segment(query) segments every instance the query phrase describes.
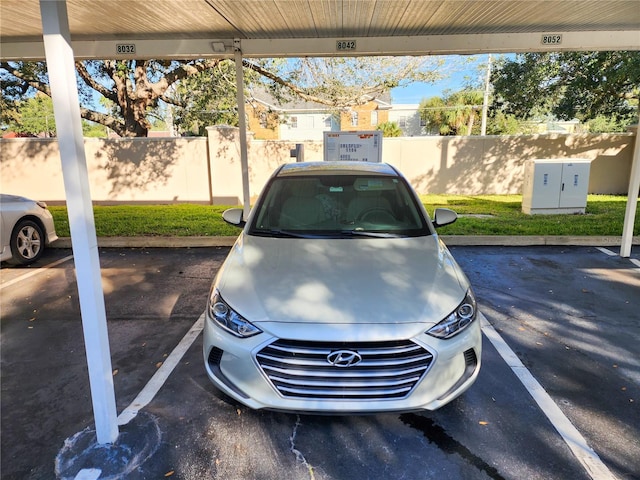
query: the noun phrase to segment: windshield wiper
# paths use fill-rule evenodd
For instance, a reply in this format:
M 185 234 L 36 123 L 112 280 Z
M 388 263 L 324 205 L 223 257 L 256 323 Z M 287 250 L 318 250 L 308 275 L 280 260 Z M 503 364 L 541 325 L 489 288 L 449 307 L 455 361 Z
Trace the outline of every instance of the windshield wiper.
M 266 237 L 283 238 L 317 238 L 318 236 L 310 234 L 301 233 L 293 231 L 277 229 L 255 229 L 249 232 L 250 235 L 254 235 Z
M 317 239 L 335 238 L 353 236 L 357 236 L 375 238 L 397 238 L 402 237 L 405 235 L 393 233 L 359 230 L 331 230 L 323 231 L 320 233 L 305 233 L 296 231 L 277 229 L 254 229 L 249 232 L 250 235 L 278 238 L 294 238 Z
M 344 230 L 340 233 L 346 235 L 358 236 L 378 238 L 399 238 L 405 235 L 395 234 L 397 233 L 380 232 L 361 230 Z

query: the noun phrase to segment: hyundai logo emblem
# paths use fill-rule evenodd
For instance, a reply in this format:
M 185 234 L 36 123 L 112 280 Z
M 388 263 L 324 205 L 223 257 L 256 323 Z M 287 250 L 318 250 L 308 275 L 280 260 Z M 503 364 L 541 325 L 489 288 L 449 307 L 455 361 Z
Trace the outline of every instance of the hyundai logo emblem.
M 327 357 L 328 363 L 334 366 L 343 368 L 350 367 L 356 365 L 362 361 L 361 355 L 356 352 L 348 350 L 338 350 L 330 353 Z

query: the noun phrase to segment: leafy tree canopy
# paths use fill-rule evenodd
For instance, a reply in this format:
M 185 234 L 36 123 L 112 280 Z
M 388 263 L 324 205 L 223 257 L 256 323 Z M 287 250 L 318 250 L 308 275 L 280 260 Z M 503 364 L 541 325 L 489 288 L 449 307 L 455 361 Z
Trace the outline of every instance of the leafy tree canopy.
M 414 82 L 432 82 L 442 78 L 438 70 L 444 60 L 436 57 L 332 57 L 328 58 L 299 58 L 287 60 L 275 59 L 267 61 L 265 67 L 276 76 L 270 78 L 275 81 L 270 85 L 273 94 L 296 95 L 305 100 L 323 104 L 337 109 L 361 105 L 397 87 L 402 87 Z
M 9 128 L 14 131 L 23 134 L 34 135 L 43 134 L 48 137 L 55 136 L 56 132 L 52 98 L 40 93 L 34 97 L 28 98 L 13 105 L 15 109 L 15 113 L 12 119 L 9 123 Z
M 383 137 L 398 137 L 402 136 L 402 131 L 397 122 L 389 121 L 388 122 L 384 122 L 378 125 L 377 125 L 376 129 L 382 131 Z
M 532 53 L 519 54 L 513 59 L 503 60 L 492 73 L 492 82 L 494 89 L 494 108 L 522 119 L 543 120 L 554 118 L 566 120 L 577 118 L 585 123 L 603 116 L 617 125 L 627 125 L 637 119 L 638 98 L 640 90 L 640 51 L 619 51 L 615 52 L 588 52 Z
M 174 112 L 174 121 L 183 131 L 214 123 L 237 124 L 235 67 L 232 61 L 220 59 L 190 60 L 192 61 L 122 60 L 85 61 L 76 63 L 82 115 L 84 119 L 104 125 L 122 136 L 146 136 L 151 126 L 151 119 L 164 104 L 172 106 L 168 111 Z M 433 57 L 369 57 L 359 58 L 243 60 L 246 84 L 260 83 L 278 98 L 297 98 L 322 104 L 338 110 L 365 103 L 397 86 L 405 85 L 415 81 L 433 81 L 439 77 L 438 70 L 439 60 Z M 32 96 L 34 90 L 50 95 L 45 62 L 1 62 L 0 67 L 3 106 L 11 107 L 16 101 Z M 95 107 L 100 103 L 96 98 L 103 99 L 108 111 Z M 3 120 L 10 115 L 3 112 Z
M 452 93 L 444 97 L 433 97 L 421 101 L 419 108 L 419 112 L 422 119 L 426 121 L 428 128 L 439 133 L 441 135 L 471 135 L 474 131 L 474 125 L 478 131 L 478 125 L 477 121 L 480 117 L 483 103 L 483 92 L 478 90 L 470 90 L 467 89 Z

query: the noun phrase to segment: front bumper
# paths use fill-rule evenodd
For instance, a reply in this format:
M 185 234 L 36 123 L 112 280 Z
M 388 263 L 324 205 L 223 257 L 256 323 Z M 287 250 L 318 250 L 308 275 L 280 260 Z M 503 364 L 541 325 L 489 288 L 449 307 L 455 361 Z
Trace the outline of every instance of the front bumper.
M 45 230 L 45 237 L 46 235 L 45 244 L 48 246 L 59 238 L 56 232 L 53 218 L 50 212 L 47 209 L 42 219 Z
M 461 394 L 473 384 L 480 370 L 482 341 L 479 318 L 456 337 L 445 340 L 437 339 L 425 334 L 421 326 L 386 325 L 347 327 L 340 325 L 287 325 L 285 329 L 275 324 L 260 325 L 264 332 L 253 337 L 241 339 L 228 334 L 207 317 L 204 332 L 203 354 L 206 371 L 214 385 L 229 396 L 252 409 L 265 409 L 296 412 L 339 414 L 393 412 L 423 410 L 434 410 L 446 404 Z M 334 390 L 329 394 L 322 389 L 322 394 L 296 393 L 297 389 L 284 388 L 275 381 L 273 373 L 265 370 L 264 355 L 259 355 L 269 346 L 275 345 L 283 336 L 299 345 L 310 339 L 314 340 L 308 344 L 319 345 L 334 350 L 358 351 L 364 349 L 368 344 L 377 345 L 386 342 L 398 342 L 414 344 L 430 359 L 408 391 L 393 395 L 361 394 L 346 390 L 343 396 Z M 340 375 L 351 368 L 337 367 Z M 410 333 L 403 338 L 398 332 Z M 369 381 L 365 377 L 363 385 Z M 335 349 L 329 348 L 334 343 Z

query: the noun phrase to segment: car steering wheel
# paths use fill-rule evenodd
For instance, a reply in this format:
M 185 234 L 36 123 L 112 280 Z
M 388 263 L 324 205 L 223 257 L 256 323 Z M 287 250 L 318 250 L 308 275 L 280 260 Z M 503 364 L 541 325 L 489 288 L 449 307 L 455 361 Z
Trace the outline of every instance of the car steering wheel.
M 386 209 L 378 207 L 363 211 L 358 217 L 357 220 L 360 221 L 367 221 L 371 222 L 375 221 L 380 222 L 395 222 L 396 220 L 392 213 Z

